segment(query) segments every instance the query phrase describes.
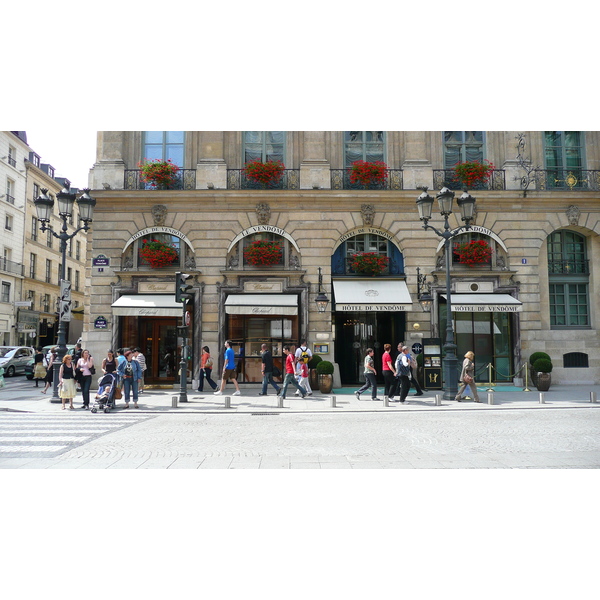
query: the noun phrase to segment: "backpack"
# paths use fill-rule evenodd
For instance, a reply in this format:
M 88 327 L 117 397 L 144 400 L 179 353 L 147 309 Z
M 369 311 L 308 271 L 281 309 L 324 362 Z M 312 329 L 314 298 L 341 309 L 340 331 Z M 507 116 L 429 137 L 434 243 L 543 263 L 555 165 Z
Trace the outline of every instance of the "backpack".
M 303 348 L 301 347 L 302 352 L 300 356 L 300 362 L 301 362 L 305 364 L 309 363 L 310 357 L 307 350 L 309 350 L 307 348 Z

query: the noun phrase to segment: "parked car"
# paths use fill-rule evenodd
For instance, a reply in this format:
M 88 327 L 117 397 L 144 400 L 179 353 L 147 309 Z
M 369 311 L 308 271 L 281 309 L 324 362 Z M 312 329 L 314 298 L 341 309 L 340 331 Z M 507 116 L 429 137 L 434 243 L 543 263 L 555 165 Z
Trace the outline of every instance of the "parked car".
M 4 368 L 4 375 L 10 377 L 18 373 L 24 373 L 26 367 L 30 361 L 33 361 L 34 350 L 30 347 L 8 346 L 0 346 L 0 367 Z
M 24 371 L 27 379 L 32 381 L 34 370 L 34 361 L 33 356 L 27 363 Z M 42 350 L 45 358 L 51 348 L 55 347 L 55 344 L 53 345 L 44 346 Z M 67 345 L 67 353 L 72 353 L 75 348 L 75 345 Z

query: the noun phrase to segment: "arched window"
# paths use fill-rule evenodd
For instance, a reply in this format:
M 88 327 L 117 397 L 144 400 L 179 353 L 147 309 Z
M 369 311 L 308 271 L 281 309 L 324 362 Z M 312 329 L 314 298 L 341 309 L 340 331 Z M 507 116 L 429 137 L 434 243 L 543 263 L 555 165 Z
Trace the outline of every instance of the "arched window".
M 452 264 L 455 265 L 461 264 L 461 258 L 457 251 L 459 247 L 474 241 L 485 241 L 492 250 L 492 255 L 486 260 L 478 264 L 490 267 L 496 263 L 496 258 L 498 247 L 495 240 L 484 234 L 472 232 L 468 232 L 458 236 L 452 240 Z
M 385 275 L 400 275 L 404 273 L 404 267 L 403 256 L 397 247 L 383 236 L 376 234 L 359 234 L 350 238 L 338 246 L 332 257 L 332 274 L 337 275 L 356 275 L 351 267 L 352 257 L 355 254 L 368 252 L 387 257 L 389 260 L 387 268 L 380 274 Z
M 240 240 L 232 250 L 228 259 L 228 269 L 242 269 L 247 270 L 268 268 L 271 269 L 292 269 L 299 268 L 299 258 L 292 251 L 290 243 L 286 238 L 271 232 L 259 232 L 245 237 Z M 252 247 L 255 242 L 269 242 L 273 244 L 277 244 L 281 250 L 279 258 L 276 262 L 268 261 L 264 264 L 257 264 L 253 261 L 249 261 L 245 252 Z
M 139 238 L 132 244 L 127 249 L 123 257 L 123 267 L 127 269 L 139 269 L 143 270 L 153 268 L 148 261 L 143 258 L 140 251 L 145 242 L 157 241 L 172 247 L 177 253 L 177 258 L 171 263 L 165 266 L 165 268 L 174 269 L 182 267 L 185 263 L 185 245 L 180 238 L 169 234 L 156 232 Z
M 550 324 L 552 329 L 573 329 L 590 327 L 589 294 L 589 267 L 586 248 L 586 238 L 578 233 L 568 230 L 560 230 L 552 233 L 547 239 L 548 273 L 549 279 Z

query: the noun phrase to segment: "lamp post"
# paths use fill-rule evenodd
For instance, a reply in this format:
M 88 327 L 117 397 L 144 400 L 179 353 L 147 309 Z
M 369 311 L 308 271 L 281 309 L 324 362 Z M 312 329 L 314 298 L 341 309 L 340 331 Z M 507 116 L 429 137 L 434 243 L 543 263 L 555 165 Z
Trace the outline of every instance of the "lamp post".
M 461 226 L 453 230 L 450 229 L 449 217 L 452 213 L 452 205 L 454 197 L 454 192 L 445 187 L 436 196 L 439 203 L 440 213 L 444 218 L 444 230 L 441 231 L 427 223 L 431 218 L 434 199 L 427 192 L 428 187 L 421 187 L 422 193 L 416 200 L 420 219 L 424 223 L 423 228 L 432 230 L 440 237 L 444 239 L 444 244 L 446 271 L 446 293 L 447 307 L 446 330 L 446 340 L 443 347 L 445 355 L 443 361 L 444 383 L 444 390 L 443 399 L 453 401 L 458 390 L 458 362 L 456 354 L 452 317 L 451 292 L 451 253 L 450 242 L 453 238 L 464 230 L 470 230 L 470 224 L 473 219 L 476 200 L 465 191 L 457 201 L 461 215 L 461 220 L 465 222 L 465 226 Z
M 77 235 L 80 230 L 88 231 L 93 218 L 93 212 L 96 200 L 89 195 L 89 188 L 84 189 L 82 194 L 77 200 L 79 208 L 79 219 L 84 223 L 70 234 L 68 233 L 67 222 L 72 216 L 76 195 L 65 188 L 56 194 L 62 226 L 61 232 L 57 234 L 50 223 L 54 203 L 54 199 L 47 195 L 48 189 L 42 187 L 40 196 L 34 200 L 38 219 L 42 233 L 48 231 L 60 241 L 61 261 L 60 281 L 61 285 L 61 305 L 59 309 L 59 321 L 57 337 L 57 359 L 53 365 L 53 394 L 50 402 L 61 402 L 58 393 L 58 385 L 59 373 L 62 360 L 66 353 L 66 321 L 63 314 L 64 309 L 70 311 L 70 282 L 66 282 L 66 256 L 67 242 Z M 67 290 L 69 294 L 63 294 L 63 290 Z
M 326 311 L 329 301 L 328 297 L 322 290 L 322 278 L 321 267 L 318 267 L 319 275 L 318 286 L 318 293 L 315 299 L 317 306 L 318 312 L 323 313 Z

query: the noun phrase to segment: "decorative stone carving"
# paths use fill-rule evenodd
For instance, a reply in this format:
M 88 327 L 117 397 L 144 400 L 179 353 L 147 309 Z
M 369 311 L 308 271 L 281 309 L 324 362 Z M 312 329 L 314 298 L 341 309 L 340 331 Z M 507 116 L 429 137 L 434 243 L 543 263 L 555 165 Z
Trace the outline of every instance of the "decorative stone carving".
M 260 203 L 256 205 L 256 212 L 258 219 L 258 223 L 261 225 L 265 225 L 269 224 L 271 214 L 270 205 L 266 203 Z
M 372 226 L 373 224 L 375 213 L 375 208 L 373 204 L 363 204 L 361 207 L 361 213 L 364 226 Z
M 496 267 L 500 268 L 502 270 L 508 270 L 508 267 L 506 266 L 506 262 L 504 257 L 497 254 L 496 255 Z
M 228 270 L 232 270 L 238 267 L 239 263 L 239 259 L 237 255 L 236 254 L 232 254 L 229 259 L 228 264 Z
M 185 261 L 185 267 L 189 269 L 195 270 L 196 268 L 195 257 L 191 255 L 187 255 Z
M 574 205 L 568 207 L 566 214 L 570 225 L 575 226 L 579 225 L 579 220 L 581 212 L 579 208 Z
M 289 264 L 291 268 L 296 269 L 296 270 L 300 268 L 300 262 L 299 257 L 295 254 L 291 254 L 289 260 Z
M 151 210 L 152 216 L 153 217 L 155 226 L 164 226 L 167 213 L 167 207 L 163 205 L 154 205 Z

